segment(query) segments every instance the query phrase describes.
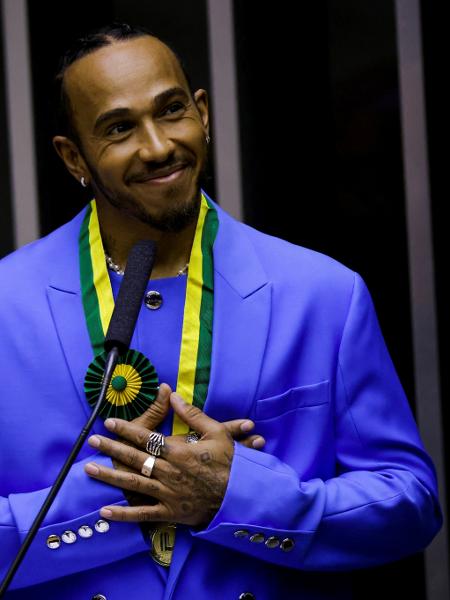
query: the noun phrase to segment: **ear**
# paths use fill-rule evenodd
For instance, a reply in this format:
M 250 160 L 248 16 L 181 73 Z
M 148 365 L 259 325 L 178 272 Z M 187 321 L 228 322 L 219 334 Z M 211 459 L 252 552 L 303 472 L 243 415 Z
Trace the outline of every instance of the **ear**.
M 205 134 L 208 135 L 209 133 L 209 120 L 208 99 L 207 92 L 203 89 L 198 89 L 194 94 L 194 99 L 202 121 L 205 130 Z
M 68 170 L 75 178 L 79 183 L 82 177 L 84 177 L 86 184 L 89 183 L 89 171 L 81 153 L 80 152 L 77 145 L 69 138 L 64 136 L 55 136 L 53 139 L 53 146 L 58 154 L 64 162 Z

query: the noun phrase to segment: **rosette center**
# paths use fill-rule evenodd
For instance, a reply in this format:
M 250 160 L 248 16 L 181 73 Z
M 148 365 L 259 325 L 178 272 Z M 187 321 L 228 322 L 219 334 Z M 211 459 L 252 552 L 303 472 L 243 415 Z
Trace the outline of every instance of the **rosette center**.
M 127 386 L 127 379 L 121 375 L 117 375 L 112 379 L 111 384 L 112 388 L 117 391 L 124 391 Z

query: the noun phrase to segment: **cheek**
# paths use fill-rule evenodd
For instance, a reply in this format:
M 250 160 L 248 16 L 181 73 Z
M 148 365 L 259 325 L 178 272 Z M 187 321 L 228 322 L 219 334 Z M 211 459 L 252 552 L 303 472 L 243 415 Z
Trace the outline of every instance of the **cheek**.
M 198 157 L 203 157 L 206 153 L 206 134 L 203 129 L 201 122 L 193 118 L 187 118 L 174 125 L 171 132 L 170 137 L 180 145 L 185 147 Z
M 112 180 L 116 179 L 122 175 L 129 161 L 130 157 L 129 151 L 122 147 L 108 147 L 98 158 L 96 164 L 96 169 L 99 176 L 104 180 Z

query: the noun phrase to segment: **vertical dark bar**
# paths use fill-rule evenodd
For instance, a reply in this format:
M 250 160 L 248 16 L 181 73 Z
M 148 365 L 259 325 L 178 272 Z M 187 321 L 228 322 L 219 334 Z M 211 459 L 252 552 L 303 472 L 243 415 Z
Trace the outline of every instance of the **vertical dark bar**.
M 446 494 L 438 344 L 431 215 L 424 88 L 420 6 L 418 0 L 396 0 L 397 41 L 399 54 L 400 97 L 403 143 L 403 157 L 407 214 L 410 283 L 415 372 L 416 404 L 417 419 L 425 445 L 434 460 L 440 485 L 440 496 L 446 524 Z M 445 525 L 425 553 L 427 600 L 437 600 L 450 597 L 447 531 Z
M 14 250 L 13 228 L 11 199 L 10 167 L 8 125 L 6 107 L 6 83 L 4 57 L 3 18 L 3 11 L 0 9 L 0 116 L 0 128 L 3 133 L 0 137 L 0 208 L 1 212 L 0 227 L 0 258 Z
M 222 207 L 240 221 L 243 217 L 241 156 L 239 138 L 237 84 L 235 58 L 235 51 L 233 5 L 233 0 L 208 0 L 208 15 L 210 58 L 210 68 L 212 84 L 212 93 L 215 109 L 214 114 L 215 166 L 217 191 Z

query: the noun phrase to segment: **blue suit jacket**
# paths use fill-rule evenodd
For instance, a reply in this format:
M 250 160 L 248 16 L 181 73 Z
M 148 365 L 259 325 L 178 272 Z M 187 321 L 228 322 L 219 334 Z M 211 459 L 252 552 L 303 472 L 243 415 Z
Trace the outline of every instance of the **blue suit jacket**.
M 192 592 L 198 600 L 209 598 L 237 599 L 242 592 L 252 592 L 257 600 L 279 598 L 347 598 L 346 571 L 391 561 L 424 548 L 441 526 L 434 470 L 420 440 L 411 412 L 383 341 L 369 294 L 360 277 L 330 258 L 265 235 L 239 223 L 219 209 L 220 227 L 214 250 L 215 284 L 212 371 L 205 411 L 219 421 L 250 416 L 268 442 L 262 452 L 236 445 L 229 483 L 222 506 L 206 530 L 195 532 L 179 526 L 175 552 L 166 585 L 150 557 L 148 546 L 136 524 L 111 523 L 110 530 L 51 551 L 46 544 L 47 536 L 97 523 L 101 505 L 126 502 L 121 491 L 89 478 L 82 468 L 96 453 L 84 446 L 16 577 L 8 597 L 82 600 L 101 592 L 109 600 L 138 599 L 184 599 Z M 81 304 L 77 241 L 82 215 L 47 237 L 22 249 L 0 263 L 0 373 L 1 395 L 0 420 L 0 577 L 4 574 L 90 411 L 83 393 L 83 378 L 92 353 Z M 253 533 L 295 541 L 291 552 L 249 541 Z M 94 431 L 107 434 L 99 420 Z M 95 460 L 110 464 L 108 457 L 95 456 Z M 237 530 L 249 533 L 236 538 Z

